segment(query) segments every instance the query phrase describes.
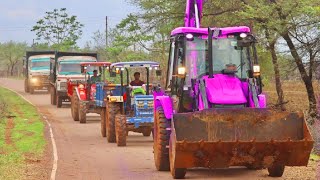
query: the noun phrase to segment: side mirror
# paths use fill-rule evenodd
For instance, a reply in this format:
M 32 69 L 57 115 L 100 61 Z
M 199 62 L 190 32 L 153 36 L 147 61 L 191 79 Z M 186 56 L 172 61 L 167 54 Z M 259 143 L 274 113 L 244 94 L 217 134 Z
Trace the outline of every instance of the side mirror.
M 156 70 L 156 76 L 161 76 L 162 74 L 162 70 Z
M 116 75 L 117 73 L 113 71 L 110 71 L 110 77 L 116 77 Z

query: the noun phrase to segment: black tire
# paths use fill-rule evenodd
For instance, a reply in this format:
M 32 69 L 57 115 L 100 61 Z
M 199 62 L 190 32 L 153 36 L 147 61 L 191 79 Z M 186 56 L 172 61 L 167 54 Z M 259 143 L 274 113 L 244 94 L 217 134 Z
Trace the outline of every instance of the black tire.
M 74 90 L 71 100 L 71 110 L 72 116 L 74 120 L 75 121 L 79 121 L 79 104 L 78 106 L 79 100 L 75 91 Z
M 118 103 L 106 103 L 106 115 L 107 135 L 107 139 L 109 143 L 114 143 L 116 142 L 115 125 L 115 116 L 118 114 L 120 114 L 120 104 Z
M 175 143 L 172 143 L 176 141 L 175 136 L 175 134 L 170 140 L 169 145 L 170 143 L 169 148 L 170 146 L 169 151 L 170 167 L 170 171 L 173 178 L 176 179 L 184 179 L 186 174 L 186 168 L 176 168 L 175 165 L 175 159 L 176 153 L 175 155 L 176 151 L 175 150 L 176 146 L 175 148 Z
M 285 166 L 283 165 L 278 165 L 276 164 L 268 168 L 269 176 L 272 177 L 281 177 L 283 175 L 285 168 Z
M 34 87 L 30 86 L 29 85 L 29 90 L 30 94 L 34 94 Z
M 56 93 L 55 88 L 51 88 L 50 93 L 51 91 L 51 96 L 50 94 L 51 99 L 51 103 L 52 105 L 56 105 Z
M 115 122 L 116 136 L 116 141 L 118 146 L 126 146 L 126 138 L 127 134 L 126 123 L 126 116 L 124 115 L 117 114 L 115 118 Z
M 154 152 L 154 157 L 156 169 L 159 171 L 169 171 L 170 169 L 169 154 L 169 149 L 166 147 L 169 145 L 170 133 L 166 128 L 170 128 L 171 126 L 170 122 L 169 120 L 165 118 L 164 112 L 162 107 L 158 107 L 156 110 L 154 128 L 154 146 L 153 144 Z
M 62 98 L 60 96 L 56 95 L 56 104 L 57 108 L 61 108 L 62 106 Z M 57 93 L 56 92 L 56 94 L 57 94 Z
M 149 137 L 151 134 L 152 130 L 151 129 L 149 130 L 143 130 L 142 134 L 144 135 L 142 136 Z
M 107 109 L 103 108 L 102 107 L 100 115 L 101 119 L 101 133 L 102 137 L 106 137 L 106 110 Z
M 29 93 L 29 88 L 28 79 L 25 79 L 24 85 L 24 89 L 26 93 Z
M 84 124 L 85 122 L 86 124 L 86 109 L 87 111 L 86 107 L 86 103 L 80 100 L 79 100 L 78 104 L 79 104 L 78 108 L 79 114 L 79 119 L 80 123 Z
M 186 169 L 182 168 L 173 168 L 171 171 L 172 177 L 175 179 L 184 179 L 186 174 Z

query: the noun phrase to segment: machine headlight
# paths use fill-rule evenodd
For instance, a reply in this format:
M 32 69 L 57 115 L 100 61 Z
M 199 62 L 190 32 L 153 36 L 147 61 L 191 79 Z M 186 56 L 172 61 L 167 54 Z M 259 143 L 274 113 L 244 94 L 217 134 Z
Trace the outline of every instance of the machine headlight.
M 142 101 L 138 101 L 139 106 L 140 105 L 144 104 L 144 102 Z
M 242 38 L 246 38 L 247 36 L 247 34 L 245 33 L 241 33 L 240 36 Z
M 259 76 L 260 74 L 260 66 L 258 65 L 253 65 L 253 70 L 254 76 Z
M 185 75 L 186 71 L 185 67 L 179 67 L 178 70 L 178 75 Z

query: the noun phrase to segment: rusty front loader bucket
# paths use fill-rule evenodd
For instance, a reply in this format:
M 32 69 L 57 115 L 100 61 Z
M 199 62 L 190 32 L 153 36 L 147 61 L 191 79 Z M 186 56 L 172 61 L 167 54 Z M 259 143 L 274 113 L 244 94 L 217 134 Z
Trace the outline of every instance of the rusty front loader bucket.
M 269 168 L 273 166 L 307 166 L 310 153 L 313 147 L 313 140 L 307 127 L 302 113 L 275 112 L 265 109 L 258 109 L 245 108 L 241 109 L 210 109 L 197 112 L 176 114 L 173 116 L 172 131 L 170 142 L 170 167 L 180 169 L 196 167 L 219 168 L 223 168 L 231 166 L 246 166 L 250 168 Z

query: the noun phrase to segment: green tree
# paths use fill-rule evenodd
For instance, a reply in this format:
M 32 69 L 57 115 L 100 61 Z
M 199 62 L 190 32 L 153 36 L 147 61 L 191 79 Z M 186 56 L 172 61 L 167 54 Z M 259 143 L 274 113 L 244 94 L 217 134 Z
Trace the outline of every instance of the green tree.
M 19 42 L 10 41 L 0 45 L 0 62 L 6 66 L 7 75 L 14 76 L 15 69 L 21 69 L 21 67 L 20 68 L 16 67 L 19 65 L 21 66 L 23 55 L 24 57 L 25 52 L 27 48 L 27 45 L 24 41 L 23 43 Z M 17 73 L 19 72 L 18 70 Z M 15 74 L 18 75 L 20 74 Z
M 36 25 L 30 30 L 35 32 L 38 40 L 42 40 L 51 46 L 58 49 L 66 49 L 76 47 L 77 40 L 81 37 L 82 33 L 82 27 L 85 26 L 77 20 L 77 16 L 69 16 L 65 7 L 60 9 L 55 9 L 50 12 L 46 12 L 45 16 L 41 19 L 37 21 Z
M 258 0 L 253 1 L 241 2 L 244 8 L 239 13 L 240 16 L 246 18 L 247 20 L 254 21 L 257 27 L 266 29 L 275 33 L 280 37 L 283 38 L 296 65 L 299 71 L 306 88 L 308 94 L 309 106 L 309 113 L 312 118 L 311 121 L 317 116 L 316 101 L 312 80 L 313 65 L 315 62 L 315 57 L 319 54 L 318 41 L 320 34 L 319 23 L 320 25 L 320 8 L 319 1 L 311 0 L 300 0 L 288 1 L 272 0 L 268 1 Z M 311 68 L 307 69 L 305 62 L 309 62 Z

